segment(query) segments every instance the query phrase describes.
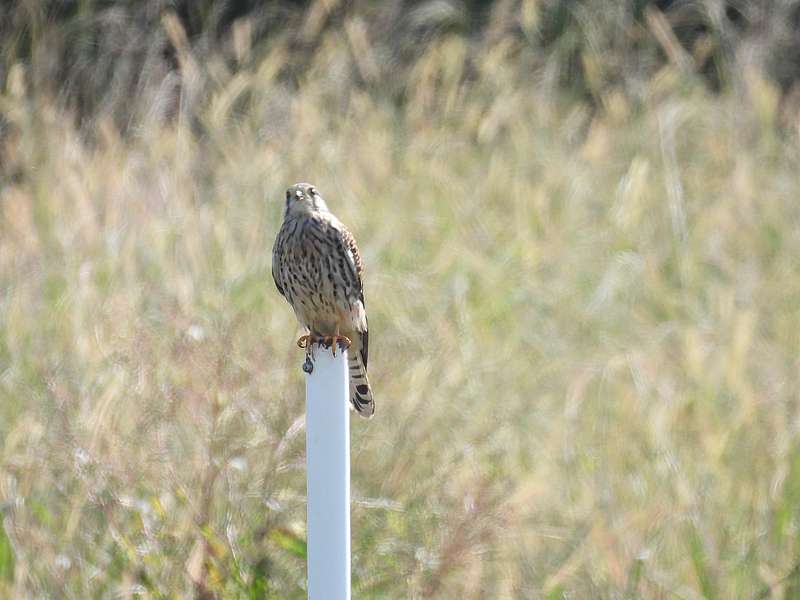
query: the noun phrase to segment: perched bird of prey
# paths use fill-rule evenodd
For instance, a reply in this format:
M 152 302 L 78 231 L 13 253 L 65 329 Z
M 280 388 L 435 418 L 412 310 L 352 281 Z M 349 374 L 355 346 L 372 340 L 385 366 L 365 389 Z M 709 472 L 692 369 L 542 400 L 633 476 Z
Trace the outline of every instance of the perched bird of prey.
M 367 374 L 368 350 L 368 328 L 362 283 L 362 261 L 354 238 L 348 230 L 329 210 L 324 200 L 315 187 L 307 183 L 297 183 L 286 190 L 284 220 L 273 247 L 272 273 L 277 289 L 291 305 L 299 322 L 309 332 L 297 341 L 311 355 L 313 344 L 318 342 L 332 346 L 335 355 L 337 343 L 349 348 L 348 357 L 350 398 L 353 409 L 361 416 L 369 418 L 374 414 L 374 402 Z

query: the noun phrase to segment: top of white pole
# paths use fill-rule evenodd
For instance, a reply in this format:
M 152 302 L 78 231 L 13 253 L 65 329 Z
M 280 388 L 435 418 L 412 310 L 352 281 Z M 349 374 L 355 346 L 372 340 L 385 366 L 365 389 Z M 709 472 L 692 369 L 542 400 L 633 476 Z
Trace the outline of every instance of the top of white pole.
M 350 566 L 350 472 L 349 449 L 349 386 L 346 351 L 337 350 L 335 358 L 330 349 L 314 346 L 313 371 L 306 376 L 307 505 L 308 599 L 313 600 L 351 600 Z

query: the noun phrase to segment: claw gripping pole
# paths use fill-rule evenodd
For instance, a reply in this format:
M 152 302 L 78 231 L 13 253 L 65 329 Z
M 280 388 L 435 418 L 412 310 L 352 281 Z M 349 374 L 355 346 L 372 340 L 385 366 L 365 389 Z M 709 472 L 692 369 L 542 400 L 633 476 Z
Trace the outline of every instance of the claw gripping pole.
M 349 387 L 346 350 L 333 355 L 331 349 L 318 345 L 314 350 L 313 369 L 306 374 L 306 442 L 307 464 L 307 542 L 308 600 L 351 600 L 350 562 L 350 471 L 349 448 Z

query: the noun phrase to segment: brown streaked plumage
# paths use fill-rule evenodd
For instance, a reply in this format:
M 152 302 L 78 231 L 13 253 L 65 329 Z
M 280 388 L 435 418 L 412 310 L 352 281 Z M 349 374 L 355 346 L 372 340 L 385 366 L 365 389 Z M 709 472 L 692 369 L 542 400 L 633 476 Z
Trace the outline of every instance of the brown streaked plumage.
M 310 336 L 304 336 L 308 351 L 314 338 L 330 339 L 334 345 L 343 337 L 349 340 L 348 366 L 350 375 L 350 398 L 353 409 L 362 416 L 369 418 L 374 414 L 374 403 L 367 373 L 368 351 L 368 328 L 362 282 L 363 266 L 355 239 L 343 224 L 331 213 L 322 197 L 312 184 L 298 183 L 287 189 L 284 220 L 273 247 L 272 273 L 277 289 L 287 300 L 292 307 L 300 324 L 308 330 Z

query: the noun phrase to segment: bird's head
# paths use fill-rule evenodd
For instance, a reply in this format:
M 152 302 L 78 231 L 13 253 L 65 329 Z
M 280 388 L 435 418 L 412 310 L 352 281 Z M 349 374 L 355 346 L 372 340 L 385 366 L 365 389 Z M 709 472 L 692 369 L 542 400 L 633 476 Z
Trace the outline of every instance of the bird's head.
M 285 217 L 298 216 L 310 213 L 314 211 L 328 211 L 326 203 L 313 184 L 305 183 L 298 183 L 289 187 L 286 192 L 285 207 Z

